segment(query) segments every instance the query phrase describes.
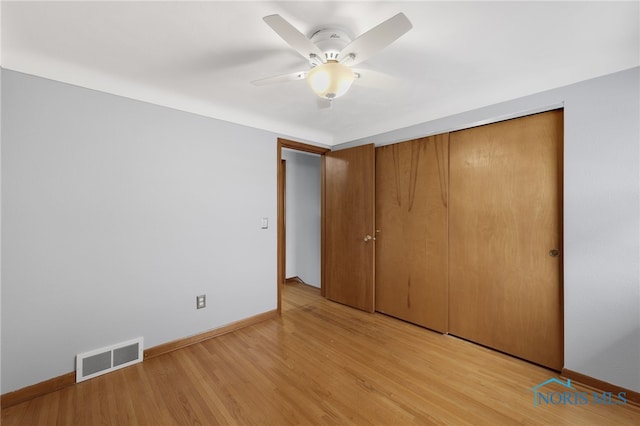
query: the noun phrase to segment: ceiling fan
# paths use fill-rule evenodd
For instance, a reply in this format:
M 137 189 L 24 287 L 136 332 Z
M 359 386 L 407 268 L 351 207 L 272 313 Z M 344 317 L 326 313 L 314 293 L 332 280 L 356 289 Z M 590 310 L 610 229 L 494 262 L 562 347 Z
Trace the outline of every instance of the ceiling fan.
M 345 94 L 355 79 L 361 78 L 362 74 L 368 72 L 350 68 L 364 61 L 389 45 L 411 29 L 412 25 L 404 13 L 399 13 L 352 40 L 344 30 L 332 27 L 327 27 L 315 31 L 308 37 L 303 34 L 281 16 L 276 14 L 262 18 L 278 35 L 309 62 L 310 69 L 251 81 L 257 86 L 295 81 L 306 79 L 313 92 L 322 99 L 321 107 L 330 107 L 333 100 Z

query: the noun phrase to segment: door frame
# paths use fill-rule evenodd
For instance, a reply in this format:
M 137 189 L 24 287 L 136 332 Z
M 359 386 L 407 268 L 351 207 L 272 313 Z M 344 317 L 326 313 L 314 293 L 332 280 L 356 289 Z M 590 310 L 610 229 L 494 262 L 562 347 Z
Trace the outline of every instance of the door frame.
M 293 150 L 321 155 L 321 257 L 320 261 L 321 283 L 321 295 L 324 296 L 325 289 L 324 282 L 324 267 L 325 225 L 324 221 L 325 217 L 324 210 L 325 201 L 324 192 L 325 166 L 325 155 L 330 149 L 304 143 L 294 141 L 278 137 L 277 142 L 277 310 L 278 314 L 282 314 L 282 294 L 285 281 L 286 253 L 286 241 L 285 180 L 285 172 L 282 161 L 282 149 L 285 148 Z

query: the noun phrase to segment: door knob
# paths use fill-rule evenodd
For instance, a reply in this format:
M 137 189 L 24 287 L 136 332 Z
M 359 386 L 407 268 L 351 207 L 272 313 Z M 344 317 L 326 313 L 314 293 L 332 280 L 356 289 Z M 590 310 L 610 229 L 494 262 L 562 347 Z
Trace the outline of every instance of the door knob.
M 549 255 L 552 257 L 558 257 L 559 255 L 559 250 L 555 249 L 551 249 L 549 252 Z
M 364 237 L 364 241 L 367 242 L 373 240 L 375 240 L 375 237 L 372 237 L 371 235 L 367 235 Z

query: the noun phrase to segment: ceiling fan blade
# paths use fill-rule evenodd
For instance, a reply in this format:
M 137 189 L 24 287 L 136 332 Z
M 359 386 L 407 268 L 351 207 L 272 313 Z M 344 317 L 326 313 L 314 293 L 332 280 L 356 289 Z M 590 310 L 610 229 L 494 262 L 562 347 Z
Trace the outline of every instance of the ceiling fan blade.
M 307 60 L 317 56 L 322 60 L 324 56 L 321 50 L 304 35 L 292 25 L 278 14 L 275 14 L 264 17 L 263 20 L 287 43 Z
M 402 81 L 396 77 L 377 71 L 366 69 L 353 69 L 356 76 L 354 84 L 364 87 L 380 89 L 390 89 L 398 87 Z
M 251 81 L 251 84 L 258 86 L 285 83 L 300 80 L 304 80 L 306 76 L 307 72 L 305 71 L 300 71 L 292 73 L 274 76 L 269 77 Z
M 387 20 L 363 34 L 354 40 L 341 51 L 339 55 L 339 61 L 349 66 L 355 65 L 366 60 L 396 40 L 412 28 L 412 24 L 402 12 Z

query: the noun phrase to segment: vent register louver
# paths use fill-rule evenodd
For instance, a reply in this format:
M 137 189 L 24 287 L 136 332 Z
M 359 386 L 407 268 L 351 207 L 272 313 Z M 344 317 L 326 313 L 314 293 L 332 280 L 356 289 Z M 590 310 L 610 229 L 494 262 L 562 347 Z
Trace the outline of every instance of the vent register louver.
M 103 348 L 81 353 L 76 356 L 76 382 L 87 380 L 143 361 L 143 337 L 135 339 L 123 342 Z

